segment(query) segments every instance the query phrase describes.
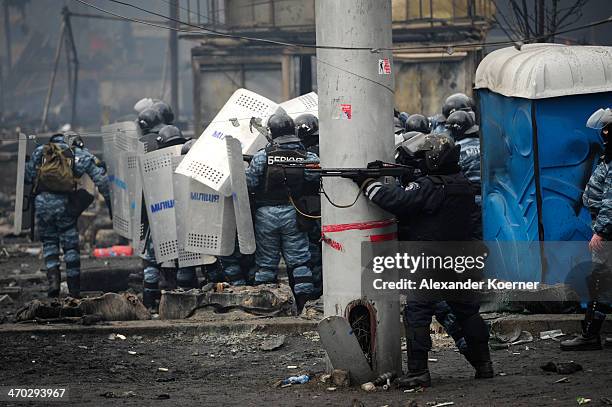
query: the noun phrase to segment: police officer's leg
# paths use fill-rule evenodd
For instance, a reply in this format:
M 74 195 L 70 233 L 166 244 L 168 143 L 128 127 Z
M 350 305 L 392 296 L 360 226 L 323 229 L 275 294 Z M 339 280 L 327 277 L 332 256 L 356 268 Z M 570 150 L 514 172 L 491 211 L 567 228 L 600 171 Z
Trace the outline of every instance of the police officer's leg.
M 281 243 L 283 256 L 287 265 L 287 271 L 288 275 L 292 276 L 293 286 L 293 291 L 295 296 L 298 315 L 300 314 L 307 300 L 311 299 L 315 293 L 312 272 L 310 268 L 310 257 L 309 244 L 307 232 L 300 231 L 297 224 L 296 211 L 292 206 L 286 206 L 279 214 L 279 221 L 282 225 L 281 234 Z
M 606 315 L 600 311 L 600 302 L 605 299 L 609 300 L 609 298 L 601 298 L 610 291 L 610 283 L 612 271 L 612 262 L 606 258 L 608 254 L 593 252 L 592 257 L 592 269 L 591 273 L 587 278 L 587 285 L 589 289 L 589 300 L 582 325 L 582 334 L 572 339 L 563 341 L 560 344 L 561 349 L 566 351 L 577 350 L 597 350 L 602 349 L 601 338 L 600 334 Z M 604 247 L 609 248 L 609 246 Z
M 160 290 L 173 290 L 177 288 L 178 268 L 175 260 L 175 267 L 162 267 L 160 270 L 160 281 L 159 286 Z
M 224 280 L 221 263 L 218 257 L 214 263 L 202 266 L 202 271 L 206 278 L 209 283 L 216 283 L 223 282 Z
M 270 206 L 257 208 L 255 218 L 256 254 L 256 264 L 257 268 L 255 273 L 254 280 L 255 285 L 270 283 L 274 283 L 277 281 L 278 269 L 278 265 L 280 261 L 280 248 L 281 240 L 279 226 L 279 214 L 278 207 Z
M 309 249 L 311 256 L 310 262 L 312 271 L 314 288 L 313 298 L 317 298 L 321 296 L 323 292 L 323 279 L 322 258 L 321 235 L 321 230 L 320 223 L 318 220 L 308 234 L 309 242 Z
M 426 387 L 431 385 L 431 380 L 428 368 L 428 353 L 431 349 L 432 344 L 430 334 L 430 326 L 432 317 L 434 310 L 435 303 L 424 301 L 408 301 L 404 309 L 404 322 L 406 334 L 407 352 L 407 373 L 398 379 L 398 387 L 405 388 Z
M 66 264 L 66 269 L 67 283 L 70 296 L 74 298 L 80 298 L 80 258 L 79 235 L 77 227 L 77 220 L 72 217 L 64 217 L 58 222 L 58 226 L 61 227 L 60 236 L 60 241 L 64 255 L 64 260 Z
M 456 317 L 448 305 L 445 301 L 440 301 L 435 304 L 434 314 L 437 320 L 444 328 L 448 335 L 452 337 L 459 351 L 463 353 L 467 346 L 463 334 L 461 327 L 457 322 Z
M 467 347 L 464 352 L 464 356 L 476 370 L 475 378 L 491 378 L 494 376 L 488 343 L 489 337 L 489 329 L 479 313 L 479 303 L 475 302 L 455 302 L 447 301 L 448 304 L 455 315 L 460 326 L 463 332 Z
M 189 289 L 198 288 L 198 283 L 196 269 L 195 267 L 179 267 L 176 272 L 176 276 L 177 286 L 184 289 L 189 290 Z
M 43 247 L 43 254 L 48 282 L 48 298 L 58 297 L 60 292 L 60 284 L 61 280 L 60 267 L 60 261 L 59 234 L 54 219 L 48 212 L 45 207 L 37 202 L 36 209 L 36 221 L 40 237 Z
M 241 265 L 241 255 L 239 249 L 238 243 L 238 239 L 236 239 L 236 243 L 234 251 L 230 256 L 226 256 L 220 257 L 221 264 L 223 269 L 223 274 L 226 281 L 233 285 L 238 286 L 242 286 L 247 284 L 247 278 L 243 272 Z
M 156 263 L 152 239 L 149 237 L 146 243 L 146 248 L 145 255 L 143 259 L 144 274 L 143 281 L 143 304 L 148 308 L 153 310 L 156 306 L 156 302 L 160 299 L 161 293 L 159 288 L 160 272 L 160 265 Z

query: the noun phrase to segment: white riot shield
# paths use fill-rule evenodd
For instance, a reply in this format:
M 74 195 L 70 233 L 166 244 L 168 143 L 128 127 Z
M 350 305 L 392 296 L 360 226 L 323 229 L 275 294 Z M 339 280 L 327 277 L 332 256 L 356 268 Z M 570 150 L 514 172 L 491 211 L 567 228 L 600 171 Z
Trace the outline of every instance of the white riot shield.
M 103 126 L 104 158 L 109 169 L 109 181 L 111 181 L 111 191 L 113 214 L 113 228 L 116 233 L 123 237 L 128 238 L 132 238 L 132 226 L 130 220 L 130 203 L 128 187 L 128 175 L 129 171 L 128 167 L 127 154 L 131 151 L 135 150 L 138 139 L 139 130 L 135 122 L 121 122 Z
M 132 247 L 136 253 L 140 253 L 144 245 L 144 226 L 141 221 L 142 201 L 142 181 L 140 173 L 139 163 L 140 157 L 144 156 L 144 145 L 140 142 L 136 141 L 136 150 L 126 153 L 126 159 L 128 170 L 127 178 L 129 202 L 130 202 L 130 219 Z
M 31 227 L 34 204 L 31 193 L 32 185 L 24 185 L 26 157 L 31 154 L 36 147 L 35 136 L 28 136 L 19 132 L 18 141 L 17 171 L 16 184 L 16 188 L 14 220 L 14 234 L 18 236 L 27 229 Z
M 251 210 L 246 180 L 245 168 L 239 140 L 229 136 L 226 139 L 228 155 L 230 166 L 230 174 L 232 189 L 232 196 L 237 228 L 238 240 L 240 253 L 245 254 L 251 254 L 255 252 L 256 247 L 254 230 Z
M 186 250 L 187 236 L 185 230 L 190 220 L 191 222 L 188 202 L 190 198 L 189 191 L 180 185 L 181 181 L 187 181 L 187 183 L 200 184 L 193 180 L 180 174 L 173 173 L 173 184 L 175 204 L 175 212 L 177 233 L 178 249 L 178 261 L 179 267 L 188 267 L 214 263 L 215 259 L 213 256 Z M 176 168 L 185 156 L 173 157 L 173 167 Z
M 277 104 L 253 92 L 243 89 L 238 89 L 230 98 L 196 142 L 179 166 L 177 172 L 192 178 L 227 196 L 231 195 L 231 188 L 229 176 L 229 164 L 227 156 L 227 150 L 224 138 L 230 134 L 241 142 L 243 154 L 253 154 L 267 144 L 266 138 L 255 127 L 249 126 L 253 117 L 261 119 L 261 124 L 265 124 L 268 117 L 278 108 Z
M 217 256 L 231 255 L 235 249 L 236 221 L 231 197 L 226 197 L 209 187 L 195 180 L 176 172 L 174 182 L 174 190 L 175 196 L 181 197 L 178 207 L 181 215 L 177 217 L 177 228 L 181 235 L 178 240 L 185 242 L 184 247 L 186 251 Z
M 294 119 L 302 114 L 309 113 L 314 115 L 318 117 L 318 95 L 314 92 L 312 92 L 298 97 L 284 102 L 279 105 L 282 108 Z
M 174 203 L 174 197 L 172 184 L 173 173 L 172 158 L 180 155 L 181 146 L 177 145 L 148 153 L 140 158 L 140 168 L 142 179 L 142 184 L 149 226 L 154 245 L 156 261 L 159 263 L 178 258 L 178 249 Z

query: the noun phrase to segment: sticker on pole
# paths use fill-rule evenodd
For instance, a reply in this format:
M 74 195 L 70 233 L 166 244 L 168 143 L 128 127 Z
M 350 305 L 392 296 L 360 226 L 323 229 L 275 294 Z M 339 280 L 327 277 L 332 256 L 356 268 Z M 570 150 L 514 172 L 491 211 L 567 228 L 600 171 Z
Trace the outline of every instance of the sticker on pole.
M 378 73 L 381 75 L 390 75 L 391 73 L 391 67 L 390 60 L 387 58 L 383 59 L 379 59 L 378 62 Z
M 341 115 L 341 119 L 343 119 L 350 120 L 352 117 L 352 105 L 350 104 L 341 104 L 341 110 L 342 114 Z

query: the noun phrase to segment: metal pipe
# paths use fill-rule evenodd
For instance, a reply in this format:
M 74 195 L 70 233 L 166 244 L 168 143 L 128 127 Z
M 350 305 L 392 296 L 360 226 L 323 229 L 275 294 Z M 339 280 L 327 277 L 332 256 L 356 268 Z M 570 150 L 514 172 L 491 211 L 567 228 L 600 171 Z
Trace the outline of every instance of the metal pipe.
M 393 66 L 390 75 L 379 71 L 380 61 L 391 63 L 393 58 L 391 51 L 370 51 L 317 49 L 317 72 L 319 103 L 321 166 L 326 167 L 364 167 L 373 160 L 393 161 L 393 122 L 394 90 Z M 368 201 L 362 195 L 350 209 L 339 209 L 330 204 L 326 199 L 322 199 L 322 211 L 324 286 L 324 316 L 338 315 L 347 317 L 351 302 L 367 301 L 373 310 L 371 331 L 373 336 L 372 367 L 379 374 L 391 371 L 401 371 L 399 316 L 399 298 L 363 298 L 366 288 L 361 283 L 362 256 L 369 257 L 367 252 L 362 253 L 362 242 L 369 242 L 372 235 L 394 236 L 396 225 L 393 216 Z M 316 4 L 316 43 L 323 46 L 366 47 L 374 50 L 392 47 L 391 22 L 391 0 L 347 0 L 339 1 L 317 0 Z M 323 186 L 332 201 L 343 203 L 360 193 L 354 183 L 344 179 L 323 179 Z
M 179 90 L 178 67 L 178 40 L 177 31 L 171 30 L 169 34 L 170 60 L 171 94 L 171 103 L 177 122 L 180 116 L 179 109 Z M 170 0 L 170 18 L 177 21 L 172 21 L 173 28 L 179 28 L 178 19 L 179 7 L 178 0 Z
M 56 49 L 54 63 L 54 68 L 51 74 L 49 86 L 44 105 L 43 110 L 43 114 L 41 122 L 41 131 L 45 131 L 49 108 L 51 101 L 53 90 L 54 85 L 57 73 L 59 61 L 61 54 L 62 44 L 64 39 L 66 24 L 65 26 L 65 21 L 62 21 L 58 43 Z

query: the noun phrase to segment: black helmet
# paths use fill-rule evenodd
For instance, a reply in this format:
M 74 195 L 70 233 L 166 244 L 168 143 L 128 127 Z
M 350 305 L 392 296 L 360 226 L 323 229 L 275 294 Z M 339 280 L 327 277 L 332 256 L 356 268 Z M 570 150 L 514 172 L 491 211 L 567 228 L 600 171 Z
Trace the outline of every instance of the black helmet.
M 195 143 L 197 141 L 194 139 L 190 139 L 184 143 L 181 149 L 181 155 L 186 155 L 190 150 Z
M 181 131 L 176 127 L 172 125 L 167 125 L 160 129 L 156 140 L 159 148 L 163 148 L 175 145 L 184 144 L 187 140 L 183 135 Z
M 430 124 L 427 118 L 420 114 L 413 114 L 407 119 L 406 123 L 405 128 L 407 132 L 415 131 L 423 133 L 429 133 L 431 129 L 430 128 Z
M 157 101 L 152 104 L 151 108 L 157 110 L 159 113 L 164 124 L 173 124 L 175 117 L 172 109 L 170 105 L 163 101 Z
M 319 122 L 317 117 L 312 114 L 307 113 L 297 116 L 294 122 L 296 128 L 297 134 L 304 146 L 307 147 L 318 144 L 319 128 Z
M 421 162 L 423 161 L 422 157 L 418 158 L 416 156 L 418 149 L 418 147 L 422 142 L 426 134 L 418 132 L 413 131 L 402 134 L 405 140 L 396 146 L 395 155 L 395 162 L 402 165 L 412 166 L 420 169 L 422 166 Z
M 425 160 L 425 166 L 428 174 L 449 174 L 458 172 L 460 170 L 459 166 L 460 146 L 456 145 L 452 138 L 445 135 L 427 135 L 419 146 L 416 155 L 418 156 L 423 155 Z
M 448 97 L 445 101 L 442 108 L 442 114 L 448 118 L 453 112 L 461 110 L 466 111 L 474 111 L 475 105 L 473 99 L 466 95 L 462 93 L 457 93 Z
M 604 143 L 609 149 L 608 145 L 610 144 L 610 137 L 609 133 L 611 129 L 612 125 L 612 109 L 607 108 L 605 109 L 600 109 L 596 111 L 591 115 L 587 121 L 586 126 L 593 129 L 599 130 Z
M 478 127 L 475 122 L 474 112 L 456 111 L 448 117 L 445 125 L 447 129 L 451 132 L 452 137 L 456 140 L 460 140 L 478 131 Z
M 164 125 L 160 114 L 157 109 L 148 108 L 139 113 L 138 118 L 138 124 L 143 133 L 154 133 L 159 131 Z
M 85 148 L 84 147 L 84 142 L 80 135 L 73 131 L 69 131 L 71 132 L 66 132 L 65 134 L 67 137 L 67 144 L 71 147 Z
M 269 117 L 267 125 L 270 131 L 271 138 L 275 139 L 282 136 L 295 136 L 295 131 L 296 131 L 295 124 L 293 120 L 286 112 L 282 111 L 278 111 Z M 295 137 L 296 141 L 300 140 L 296 137 Z

